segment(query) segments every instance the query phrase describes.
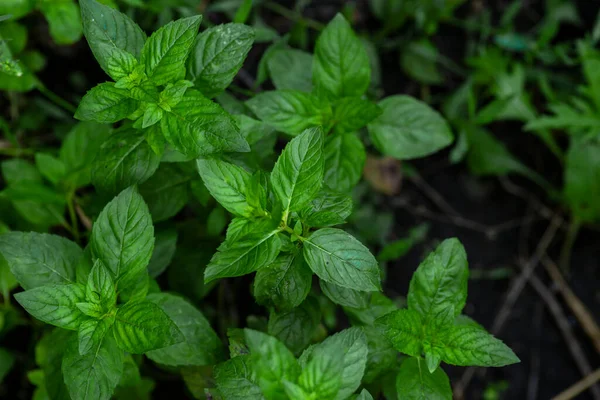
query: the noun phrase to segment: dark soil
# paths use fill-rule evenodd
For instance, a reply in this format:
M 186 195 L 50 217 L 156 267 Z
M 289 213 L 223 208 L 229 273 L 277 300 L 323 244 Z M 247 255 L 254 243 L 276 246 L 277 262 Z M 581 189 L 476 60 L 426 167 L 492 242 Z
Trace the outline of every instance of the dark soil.
M 431 157 L 413 163 L 428 186 L 440 195 L 460 217 L 462 222 L 450 221 L 448 212 L 423 191 L 422 186 L 406 178 L 399 196 L 381 199 L 381 209 L 393 211 L 395 218 L 393 237 L 403 237 L 410 228 L 422 222 L 429 222 L 430 228 L 427 240 L 389 268 L 386 290 L 391 295 L 405 295 L 412 274 L 425 254 L 440 240 L 457 236 L 466 247 L 473 276 L 469 286 L 469 296 L 465 312 L 490 330 L 505 300 L 507 291 L 520 273 L 519 258 L 530 258 L 550 222 L 531 201 L 532 195 L 568 221 L 568 216 L 529 181 L 511 177 L 511 182 L 527 194 L 525 198 L 510 193 L 497 178 L 476 178 L 470 175 L 464 164 L 450 165 L 446 151 Z M 464 399 L 481 399 L 487 385 L 502 381 L 509 383 L 501 399 L 549 399 L 582 378 L 557 324 L 539 295 L 527 284 L 503 328 L 496 335 L 509 345 L 521 359 L 521 364 L 498 369 L 488 369 L 485 375 L 476 374 L 466 389 Z M 40 35 L 31 35 L 34 45 L 48 56 L 48 66 L 40 76 L 50 89 L 73 102 L 95 84 L 107 79 L 94 60 L 85 41 L 62 50 L 48 42 L 43 19 L 38 16 L 28 17 L 28 26 L 39 26 Z M 574 246 L 568 283 L 574 292 L 595 316 L 600 321 L 600 293 L 598 289 L 600 274 L 600 234 L 596 230 L 582 229 Z M 522 131 L 519 124 L 497 124 L 491 129 L 521 160 L 560 186 L 561 172 L 555 161 L 536 137 Z M 22 399 L 31 398 L 32 387 L 24 380 L 25 373 L 33 368 L 32 329 L 21 326 L 2 339 L 3 344 L 20 354 L 17 366 L 5 380 L 5 391 L 0 393 L 0 398 Z M 385 95 L 405 93 L 415 95 L 416 86 L 400 72 L 397 52 L 392 51 L 381 55 Z M 461 28 L 442 26 L 437 34 L 436 43 L 444 54 L 463 65 L 466 38 Z M 600 359 L 578 321 L 556 293 L 570 326 L 594 369 L 600 365 Z M 593 24 L 598 8 L 589 1 L 578 1 L 585 27 L 560 33 L 559 39 L 566 40 L 582 36 Z M 305 15 L 316 20 L 327 21 L 340 9 L 344 1 L 313 1 Z M 153 398 L 185 398 L 189 396 L 182 381 L 160 380 Z M 377 22 L 369 15 L 364 1 L 358 1 L 358 24 L 365 32 L 377 29 Z M 551 258 L 557 260 L 565 233 L 563 226 L 558 232 L 547 251 Z M 485 235 L 481 226 L 491 227 L 512 220 L 517 221 L 514 226 L 493 236 Z M 289 22 L 274 14 L 265 11 L 265 20 L 283 31 L 290 26 Z M 245 70 L 255 71 L 264 45 L 251 52 Z M 458 385 L 465 368 L 447 368 L 452 382 Z M 552 290 L 553 285 L 541 264 L 534 273 Z M 439 88 L 435 98 L 449 92 L 461 81 L 450 77 L 448 87 Z M 506 1 L 489 1 L 500 13 Z M 542 2 L 530 1 L 531 7 L 543 10 Z M 235 286 L 237 293 L 243 293 L 246 287 L 244 282 Z M 83 84 L 73 79 L 76 74 L 86 78 Z M 592 399 L 590 393 L 584 393 L 576 399 Z M 245 305 L 247 312 L 257 311 L 255 306 Z M 161 372 L 151 369 L 150 373 L 165 377 Z M 474 222 L 481 228 L 464 227 Z M 534 220 L 523 222 L 527 217 Z

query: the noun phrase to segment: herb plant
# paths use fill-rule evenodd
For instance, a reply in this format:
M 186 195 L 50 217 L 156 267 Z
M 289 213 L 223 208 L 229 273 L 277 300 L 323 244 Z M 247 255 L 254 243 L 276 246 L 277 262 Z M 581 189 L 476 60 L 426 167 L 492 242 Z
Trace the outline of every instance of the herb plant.
M 70 120 L 59 131 L 62 142 L 59 149 L 41 148 L 1 162 L 5 187 L 0 193 L 0 206 L 15 212 L 0 225 L 0 292 L 10 310 L 10 292 L 21 286 L 12 297 L 34 319 L 30 324 L 36 331 L 35 368 L 27 376 L 36 389 L 34 398 L 57 400 L 147 399 L 151 397 L 156 371 L 180 375 L 195 398 L 220 399 L 364 400 L 385 397 L 403 399 L 452 399 L 451 383 L 440 365 L 499 367 L 519 362 L 514 352 L 462 313 L 467 298 L 468 268 L 465 250 L 457 238 L 445 240 L 425 258 L 412 277 L 405 307 L 383 294 L 386 276 L 382 263 L 399 257 L 427 234 L 425 225 L 413 229 L 408 237 L 384 248 L 376 259 L 352 223 L 356 192 L 370 147 L 398 161 L 424 158 L 452 144 L 454 137 L 444 117 L 424 102 L 407 95 L 392 95 L 379 100 L 372 48 L 356 35 L 346 18 L 338 13 L 319 34 L 313 54 L 289 46 L 284 38 L 274 43 L 264 54 L 258 68 L 258 85 L 270 79 L 276 90 L 251 92 L 243 103 L 227 91 L 244 64 L 259 30 L 243 24 L 251 15 L 252 1 L 241 2 L 232 23 L 216 25 L 195 14 L 166 23 L 150 35 L 111 1 L 45 1 L 39 4 L 45 15 L 68 15 L 81 8 L 70 21 L 82 29 L 49 24 L 57 43 L 73 42 L 82 31 L 95 59 L 111 81 L 98 84 L 83 96 Z M 0 88 L 4 79 L 23 86 L 5 88 L 16 92 L 44 88 L 26 61 L 25 34 L 14 20 L 0 27 L 0 35 L 22 40 L 0 42 Z M 230 295 L 237 290 L 249 291 L 256 304 L 235 306 L 252 308 L 245 321 L 225 310 Z M 432 33 L 441 16 L 451 11 L 454 4 L 439 14 L 417 17 L 418 28 Z M 0 7 L 0 12 L 22 17 L 33 8 L 14 0 Z M 387 22 L 383 34 L 398 27 L 385 16 L 386 2 L 373 2 L 379 16 Z M 340 306 L 348 323 L 337 324 Z M 0 350 L 0 365 L 13 359 Z M 145 5 L 129 0 L 125 3 L 143 10 Z M 408 18 L 405 9 L 393 11 Z M 20 137 L 9 141 L 18 147 Z

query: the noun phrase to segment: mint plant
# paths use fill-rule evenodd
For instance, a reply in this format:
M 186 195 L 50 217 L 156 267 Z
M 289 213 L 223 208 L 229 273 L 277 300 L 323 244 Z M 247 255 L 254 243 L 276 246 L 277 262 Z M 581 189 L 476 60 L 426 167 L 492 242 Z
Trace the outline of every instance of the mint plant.
M 317 40 L 314 55 L 280 45 L 265 55 L 264 63 L 277 90 L 257 94 L 245 103 L 256 116 L 276 129 L 288 135 L 295 136 L 312 126 L 322 126 L 326 136 L 324 147 L 326 185 L 334 191 L 346 192 L 353 188 L 360 180 L 366 157 L 365 147 L 357 133 L 367 126 L 371 142 L 383 154 L 402 160 L 424 157 L 449 145 L 453 140 L 453 136 L 445 120 L 425 103 L 405 95 L 390 96 L 376 103 L 364 97 L 370 84 L 372 71 L 367 50 L 344 17 L 339 13 L 324 29 Z

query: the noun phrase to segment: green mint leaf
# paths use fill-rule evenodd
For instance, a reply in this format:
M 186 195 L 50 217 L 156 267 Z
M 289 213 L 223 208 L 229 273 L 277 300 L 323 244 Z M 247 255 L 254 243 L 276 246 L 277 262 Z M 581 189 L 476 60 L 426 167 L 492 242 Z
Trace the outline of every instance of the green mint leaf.
M 254 283 L 254 297 L 259 304 L 275 308 L 282 311 L 288 311 L 300 305 L 307 296 L 310 290 L 312 282 L 312 272 L 306 264 L 301 254 L 284 253 L 279 255 L 273 263 L 257 271 Z
M 38 169 L 31 163 L 22 159 L 12 158 L 14 159 L 4 160 L 1 164 L 2 176 L 6 182 L 7 185 L 12 185 L 18 183 L 25 182 L 42 183 L 42 177 Z
M 283 380 L 282 383 L 286 394 L 290 400 L 309 400 L 313 397 L 309 394 L 300 386 L 287 380 Z
M 294 354 L 298 354 L 304 350 L 309 344 L 318 328 L 321 318 L 321 311 L 318 303 L 315 298 L 309 297 L 299 306 L 285 312 L 271 312 L 268 324 L 268 333 L 284 343 Z
M 312 91 L 312 72 L 313 58 L 312 54 L 299 50 L 286 48 L 274 52 L 271 57 L 268 57 L 266 62 L 270 77 L 276 89 L 281 90 L 294 90 L 308 93 Z
M 354 400 L 373 400 L 373 398 L 371 394 L 365 389 L 363 389 L 358 396 L 355 397 Z
M 110 335 L 106 335 L 104 339 L 85 355 L 80 355 L 78 340 L 72 340 L 65 351 L 62 366 L 62 371 L 67 388 L 72 399 L 85 400 L 109 400 L 123 373 L 123 353 L 116 345 L 115 341 Z
M 167 140 L 175 149 L 192 158 L 222 152 L 249 152 L 249 147 L 233 120 L 220 106 L 204 96 L 196 90 L 188 89 L 180 102 L 164 115 L 161 121 L 161 128 Z
M 263 394 L 270 399 L 280 399 L 285 400 L 284 391 L 282 384 L 283 379 L 295 381 L 300 374 L 300 367 L 293 354 L 288 350 L 284 344 L 280 342 L 275 338 L 264 333 L 248 329 L 244 330 L 246 342 L 249 348 L 257 373 L 257 381 L 262 390 Z
M 51 155 L 44 153 L 35 153 L 35 162 L 38 169 L 50 182 L 56 185 L 65 177 L 66 171 L 65 164 L 59 159 Z
M 149 103 L 146 108 L 142 117 L 142 129 L 148 128 L 152 126 L 161 120 L 163 116 L 163 109 L 158 106 L 157 104 Z
M 383 334 L 381 327 L 377 326 L 366 326 L 362 328 L 367 338 L 368 352 L 367 362 L 363 379 L 363 383 L 370 383 L 379 382 L 387 374 L 397 366 L 398 360 L 398 353 L 393 347 L 390 342 Z M 378 294 L 374 293 L 373 297 Z
M 160 307 L 154 303 L 147 301 L 142 302 L 133 302 L 126 304 L 118 309 L 113 328 L 114 336 L 119 347 L 124 350 L 132 354 L 140 354 L 174 345 L 183 342 L 185 338 L 182 333 L 176 325 Z
M 344 231 L 333 228 L 325 228 L 317 231 L 304 241 L 304 256 L 310 268 L 323 280 L 347 288 L 362 291 L 381 291 L 380 272 L 378 263 L 366 247 L 356 239 Z
M 138 101 L 129 98 L 130 91 L 124 89 L 120 89 L 115 87 L 114 83 L 102 83 L 88 91 L 81 101 L 75 114 L 75 118 L 84 121 L 95 121 L 101 123 L 113 123 L 124 119 L 132 113 L 138 108 Z
M 382 114 L 368 125 L 369 133 L 375 147 L 384 154 L 402 160 L 423 157 L 433 153 L 451 144 L 453 140 L 453 136 L 449 126 L 443 117 L 424 103 L 411 97 L 402 95 L 395 95 L 382 100 L 379 105 L 383 110 Z
M 327 112 L 327 106 L 323 105 L 319 99 L 315 96 L 310 94 L 297 91 L 287 90 L 261 92 L 246 102 L 246 105 L 262 120 L 272 126 L 279 131 L 295 136 L 309 128 L 323 124 L 325 120 L 324 116 Z
M 44 383 L 49 397 L 52 399 L 68 399 L 70 398 L 62 370 L 62 364 L 65 352 L 68 345 L 76 341 L 76 336 L 74 332 L 58 328 L 56 328 L 43 336 L 40 341 L 36 344 L 36 363 L 40 365 L 44 373 L 45 381 Z
M 176 230 L 172 229 L 167 229 L 156 232 L 154 249 L 148 267 L 148 272 L 151 278 L 155 278 L 162 274 L 171 262 L 175 254 L 177 244 L 178 234 Z
M 326 140 L 324 151 L 325 161 L 325 184 L 334 191 L 341 192 L 348 192 L 358 183 L 362 175 L 366 159 L 366 151 L 362 142 L 356 135 L 352 133 L 330 136 Z
M 157 85 L 163 85 L 170 82 L 174 82 L 185 77 L 185 62 L 190 52 L 201 22 L 202 16 L 193 16 L 175 21 L 173 21 L 162 27 L 151 35 L 144 45 L 141 54 L 141 64 L 145 65 L 145 71 L 149 79 Z
M 425 359 L 427 368 L 430 373 L 434 373 L 439 366 L 441 362 L 441 352 L 427 344 L 424 345 Z
M 85 289 L 82 285 L 76 284 L 54 284 L 52 285 L 42 286 L 27 290 L 23 292 L 15 294 L 15 298 L 20 305 L 29 313 L 39 320 L 49 324 L 70 330 L 77 330 L 77 329 L 85 317 L 76 305 L 76 304 L 85 300 Z
M 103 70 L 113 78 L 118 80 L 121 74 L 112 75 L 113 70 L 109 66 L 110 60 L 116 58 L 123 58 L 128 57 L 122 53 L 129 53 L 139 59 L 143 45 L 146 40 L 146 36 L 139 26 L 127 16 L 112 8 L 104 5 L 94 0 L 81 0 L 80 3 L 84 34 L 91 49 L 93 54 Z
M 148 292 L 150 288 L 150 279 L 147 270 L 142 270 L 135 276 L 131 278 L 131 283 L 119 292 L 119 299 L 121 303 L 125 303 L 142 301 L 145 299 Z
M 93 303 L 101 305 L 109 310 L 116 304 L 116 289 L 110 272 L 99 258 L 94 263 L 87 280 L 86 291 L 86 297 L 87 301 Z
M 321 187 L 323 179 L 324 168 L 323 149 L 324 134 L 320 128 L 312 128 L 307 130 L 287 144 L 277 161 L 271 174 L 271 181 L 273 189 L 283 205 L 284 218 L 291 212 L 299 210 L 310 202 L 315 196 Z
M 335 18 L 329 23 L 316 42 L 313 67 L 313 84 L 317 91 L 322 92 L 332 99 L 351 96 L 360 96 L 365 93 L 370 83 L 371 69 L 368 56 L 364 47 L 342 14 L 337 14 Z
M 352 212 L 353 204 L 352 198 L 349 195 L 337 193 L 327 189 L 322 189 L 312 201 L 300 211 L 299 215 L 302 221 L 307 225 L 313 227 L 327 227 L 342 224 L 346 222 L 346 218 L 348 218 Z
M 575 137 L 570 140 L 569 148 L 566 158 L 564 176 L 565 181 L 564 192 L 564 198 L 575 216 L 582 221 L 597 221 L 600 217 L 600 205 L 591 199 L 595 198 L 595 193 L 600 193 L 600 184 L 597 179 L 598 174 L 600 174 L 600 159 L 598 151 L 600 150 L 600 145 L 597 140 Z
M 425 333 L 424 332 L 422 316 L 417 311 L 409 309 L 400 309 L 385 315 L 375 321 L 383 327 L 385 336 L 389 339 L 396 350 L 405 354 L 415 357 L 420 357 L 422 354 L 422 345 Z
M 252 177 L 251 174 L 239 166 L 225 162 L 217 158 L 197 159 L 197 167 L 204 183 L 211 194 L 223 207 L 236 216 L 249 217 L 253 216 L 255 209 L 248 204 L 247 196 L 248 188 Z
M 245 355 L 233 358 L 221 364 L 216 365 L 214 369 L 214 378 L 219 391 L 225 399 L 254 400 L 266 400 L 257 382 L 256 371 L 253 360 L 250 355 Z
M 82 322 L 78 330 L 78 350 L 80 355 L 84 356 L 94 349 L 98 349 L 101 345 L 114 322 L 114 316 L 110 317 L 107 317 L 103 319 L 88 319 Z
M 248 26 L 236 23 L 229 23 L 210 28 L 199 34 L 194 43 L 192 51 L 187 64 L 188 79 L 194 82 L 195 87 L 208 97 L 212 98 L 224 91 L 231 83 L 242 66 L 244 61 L 254 42 L 254 30 Z
M 74 243 L 62 237 L 46 234 L 34 233 L 11 232 L 0 235 L 0 251 L 9 265 L 11 271 L 21 286 L 26 290 L 50 284 L 66 284 L 75 282 L 76 266 L 84 255 L 83 251 Z
M 139 64 L 135 56 L 125 51 L 113 51 L 109 57 L 106 68 L 106 72 L 117 82 L 121 79 L 130 76 L 135 73 L 136 68 Z
M 380 115 L 383 111 L 378 105 L 368 100 L 363 99 L 359 97 L 345 97 L 334 103 L 333 108 L 333 124 L 335 133 L 352 133 L 364 127 Z
M 369 303 L 371 293 L 367 292 L 350 289 L 320 280 L 320 286 L 323 293 L 333 302 L 344 307 L 357 308 L 361 309 L 367 307 Z
M 183 98 L 187 89 L 193 86 L 192 82 L 186 80 L 182 80 L 172 84 L 168 84 L 165 88 L 160 94 L 159 105 L 168 112 L 171 108 L 176 106 Z
M 499 367 L 508 365 L 520 362 L 519 358 L 515 355 L 513 351 L 501 341 L 478 327 L 466 326 L 452 326 L 437 335 L 436 349 L 439 353 L 443 361 L 451 365 L 468 366 Z
M 314 398 L 326 400 L 335 400 L 342 385 L 342 374 L 344 370 L 344 349 L 341 343 L 333 342 L 328 345 L 320 347 L 319 351 L 313 351 L 307 356 L 300 376 L 298 380 L 299 385 Z M 360 385 L 360 381 L 355 383 Z
M 441 368 L 436 369 L 434 373 L 430 373 L 425 366 L 420 364 L 420 360 L 412 357 L 407 359 L 402 363 L 396 379 L 396 386 L 398 395 L 400 399 L 415 400 L 452 400 L 452 391 L 448 377 Z
M 86 302 L 78 302 L 80 303 L 76 303 L 76 307 L 85 315 L 94 318 L 101 318 L 104 314 L 103 308 L 98 304 L 94 303 Z
M 166 163 L 162 163 L 158 169 L 150 179 L 140 186 L 140 192 L 147 204 L 153 220 L 155 222 L 166 220 L 175 215 L 188 203 L 191 179 L 190 174 L 183 172 L 176 164 Z
M 466 302 L 468 278 L 468 264 L 464 248 L 457 238 L 444 240 L 421 264 L 413 276 L 411 280 L 407 301 L 409 309 L 416 311 L 421 315 L 425 324 L 429 324 L 447 309 L 453 306 L 454 317 L 460 314 Z
M 342 400 L 348 398 L 360 385 L 366 367 L 368 352 L 367 339 L 361 328 L 350 328 L 329 337 L 319 344 L 309 347 L 302 355 L 299 361 L 301 365 L 306 365 L 306 360 L 310 358 L 313 354 L 327 351 L 331 348 L 340 348 L 336 351 L 340 351 L 343 355 L 341 382 L 338 393 L 335 397 L 336 400 Z
M 156 363 L 172 366 L 198 365 L 196 366 L 213 365 L 223 358 L 223 350 L 221 342 L 215 331 L 211 327 L 209 322 L 200 311 L 183 298 L 168 293 L 156 293 L 148 296 L 146 300 L 159 306 L 180 330 L 184 337 L 184 341 L 164 348 L 150 351 L 145 355 Z
M 120 291 L 131 284 L 140 272 L 145 270 L 151 257 L 154 241 L 152 220 L 144 200 L 135 187 L 130 187 L 122 192 L 107 204 L 92 227 L 91 242 L 92 253 L 94 257 L 100 259 L 111 272 L 114 279 Z
M 60 151 L 60 159 L 65 166 L 66 172 L 65 181 L 76 188 L 85 186 L 91 182 L 91 170 L 92 160 L 98 155 L 100 147 L 111 130 L 111 126 L 92 122 L 80 122 L 71 129 L 63 141 Z
M 411 78 L 422 84 L 431 85 L 436 85 L 443 84 L 445 78 L 440 73 L 438 67 L 439 53 L 436 47 L 429 41 L 427 39 L 410 42 L 403 50 L 400 59 L 400 63 L 405 73 Z
M 132 185 L 142 183 L 152 176 L 160 164 L 160 157 L 151 149 L 144 136 L 143 132 L 133 129 L 117 130 L 103 143 L 92 165 L 92 182 L 99 191 L 112 194 L 117 193 Z
M 269 265 L 274 261 L 279 253 L 281 244 L 277 235 L 278 231 L 268 226 L 267 229 L 260 229 L 249 233 L 233 241 L 225 241 L 212 258 L 204 273 L 204 280 L 205 284 L 219 278 L 241 276 L 255 271 L 262 267 Z
M 56 44 L 61 45 L 73 44 L 79 40 L 82 36 L 82 24 L 79 7 L 75 2 L 56 1 L 54 2 L 43 2 L 38 6 L 48 22 L 50 34 Z

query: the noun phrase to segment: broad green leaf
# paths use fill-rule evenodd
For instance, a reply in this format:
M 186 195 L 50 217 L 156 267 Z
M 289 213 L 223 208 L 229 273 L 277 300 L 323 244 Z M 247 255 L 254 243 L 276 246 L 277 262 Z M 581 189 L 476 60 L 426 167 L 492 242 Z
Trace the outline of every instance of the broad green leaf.
M 255 271 L 272 263 L 276 258 L 279 253 L 281 243 L 277 235 L 278 231 L 268 226 L 267 229 L 254 230 L 232 242 L 227 241 L 222 244 L 212 258 L 204 273 L 204 280 L 205 284 L 219 278 L 241 276 Z
M 150 147 L 144 136 L 143 132 L 135 129 L 128 129 L 115 132 L 103 143 L 98 154 L 94 160 L 92 168 L 92 182 L 99 191 L 115 194 L 134 184 L 141 184 L 154 174 L 160 163 L 160 158 Z
M 251 174 L 239 166 L 225 162 L 217 158 L 202 158 L 197 160 L 197 167 L 205 185 L 211 194 L 223 207 L 236 216 L 248 217 L 252 217 L 255 210 L 248 202 L 247 198 L 248 194 L 248 187 L 250 184 Z
M 309 297 L 299 306 L 285 312 L 271 312 L 268 325 L 268 332 L 286 345 L 293 353 L 298 354 L 308 346 L 317 329 L 321 319 L 321 312 L 317 301 L 313 298 Z
M 80 122 L 71 129 L 63 141 L 60 151 L 60 159 L 65 166 L 66 172 L 66 176 L 65 180 L 76 187 L 84 186 L 90 183 L 91 179 L 91 171 L 92 161 L 99 152 L 100 146 L 108 136 L 110 130 L 110 126 L 93 122 Z
M 151 278 L 155 278 L 164 272 L 172 260 L 176 250 L 178 235 L 176 230 L 172 229 L 157 231 L 155 237 L 155 246 L 148 267 L 148 272 Z
M 276 89 L 281 90 L 292 90 L 304 92 L 312 92 L 312 74 L 313 56 L 309 53 L 296 49 L 286 48 L 275 51 L 267 60 L 267 67 L 272 81 Z
M 76 345 L 78 341 L 74 332 L 58 328 L 54 328 L 49 334 L 44 335 L 36 345 L 36 363 L 41 366 L 44 373 L 45 381 L 44 383 L 50 399 L 69 400 L 70 398 L 62 369 L 63 360 L 68 345 Z
M 342 385 L 342 374 L 344 370 L 344 350 L 341 343 L 334 342 L 329 345 L 321 347 L 318 351 L 312 351 L 307 358 L 298 381 L 299 385 L 307 392 L 311 394 L 311 398 L 316 398 L 326 400 L 332 400 L 336 398 Z M 360 385 L 360 381 L 355 383 Z
M 23 308 L 37 319 L 46 323 L 66 329 L 75 331 L 86 317 L 82 313 L 76 305 L 77 303 L 85 301 L 85 287 L 78 284 L 54 284 L 37 287 L 15 294 L 15 298 Z
M 117 346 L 114 339 L 107 335 L 102 342 L 85 355 L 80 355 L 77 340 L 72 340 L 68 345 L 63 357 L 62 368 L 65 383 L 72 399 L 85 400 L 109 400 L 123 373 L 123 353 Z
M 339 305 L 346 307 L 363 309 L 367 307 L 369 303 L 371 293 L 362 291 L 353 290 L 320 280 L 320 286 L 322 291 L 330 300 Z
M 141 54 L 141 64 L 145 65 L 145 71 L 149 79 L 157 85 L 163 85 L 169 82 L 173 82 L 185 78 L 185 62 L 190 52 L 202 18 L 201 16 L 194 16 L 173 21 L 162 27 L 151 35 L 144 45 Z
M 411 97 L 402 95 L 388 97 L 380 102 L 379 106 L 383 109 L 383 113 L 368 125 L 370 136 L 377 149 L 383 153 L 401 160 L 423 157 L 433 153 L 451 144 L 453 140 L 453 136 L 447 123 L 441 115 L 422 102 Z
M 30 182 L 39 183 L 42 181 L 42 177 L 38 169 L 31 163 L 23 159 L 13 158 L 12 159 L 4 160 L 1 164 L 2 176 L 7 185 L 24 182 Z
M 113 83 L 108 82 L 100 84 L 88 91 L 81 101 L 75 114 L 75 118 L 84 121 L 95 121 L 101 123 L 113 123 L 124 119 L 132 113 L 138 108 L 138 101 L 129 98 L 129 90 L 116 88 Z
M 337 193 L 327 189 L 323 189 L 317 195 L 309 204 L 300 211 L 300 219 L 307 225 L 313 227 L 325 227 L 343 224 L 352 212 L 353 204 L 352 199 L 349 195 Z
M 246 342 L 250 351 L 257 373 L 257 381 L 262 390 L 263 394 L 270 399 L 280 399 L 285 400 L 284 391 L 282 384 L 282 380 L 286 380 L 295 381 L 300 374 L 300 367 L 293 354 L 287 349 L 285 345 L 273 337 L 261 332 L 249 329 L 244 330 Z
M 250 355 L 238 356 L 215 366 L 214 377 L 218 390 L 225 400 L 266 400 L 257 382 L 256 371 L 253 360 Z
M 176 149 L 182 153 L 193 158 L 205 155 L 223 152 L 244 152 L 249 151 L 249 146 L 241 134 L 232 118 L 220 106 L 204 96 L 197 90 L 188 89 L 183 98 L 170 112 L 166 112 L 161 121 L 161 128 L 167 140 Z
M 300 359 L 301 365 L 305 365 L 306 360 L 313 354 L 323 352 L 331 348 L 339 347 L 339 351 L 343 354 L 343 360 L 342 364 L 343 370 L 341 374 L 341 385 L 335 399 L 340 400 L 348 398 L 359 387 L 364 374 L 367 361 L 368 350 L 366 337 L 360 328 L 349 328 L 331 336 L 318 345 L 312 346 L 305 351 Z
M 286 380 L 283 380 L 282 382 L 285 392 L 290 400 L 304 400 L 311 399 L 311 395 L 306 392 L 302 387 L 296 384 Z
M 94 0 L 80 0 L 81 12 L 84 34 L 93 53 L 101 68 L 109 74 L 112 78 L 117 79 L 122 77 L 120 73 L 114 74 L 114 69 L 108 65 L 116 60 L 129 58 L 122 53 L 128 53 L 132 55 L 136 58 L 140 58 L 141 50 L 146 40 L 146 35 L 137 24 L 128 17 L 113 8 L 104 5 Z
M 246 105 L 262 120 L 272 126 L 279 131 L 295 136 L 309 128 L 325 124 L 325 116 L 329 112 L 326 105 L 314 95 L 298 91 L 288 90 L 278 90 L 260 93 L 255 96 L 246 102 Z
M 11 200 L 13 206 L 20 215 L 27 221 L 37 226 L 41 230 L 46 230 L 54 225 L 66 223 L 64 216 L 64 212 L 66 200 L 64 195 L 40 183 L 28 182 L 20 182 L 9 186 L 1 192 L 5 199 Z
M 114 336 L 118 346 L 122 349 L 132 354 L 140 354 L 174 345 L 185 341 L 185 337 L 177 326 L 161 308 L 154 303 L 147 301 L 135 302 L 128 303 L 120 307 L 117 312 L 113 328 Z
M 441 368 L 436 369 L 434 373 L 430 373 L 424 364 L 418 359 L 412 357 L 407 359 L 402 363 L 396 379 L 396 386 L 398 394 L 398 398 L 404 400 L 452 400 L 452 391 L 448 377 Z
M 153 176 L 140 186 L 140 192 L 147 204 L 153 220 L 155 222 L 166 220 L 174 216 L 188 203 L 190 192 L 190 183 L 192 178 L 175 164 L 167 163 L 162 163 Z
M 76 43 L 82 36 L 82 22 L 79 7 L 76 3 L 68 1 L 45 1 L 40 3 L 40 10 L 44 15 L 48 22 L 50 34 L 56 44 L 63 45 Z
M 422 316 L 425 324 L 433 320 L 447 308 L 453 307 L 455 317 L 460 314 L 466 302 L 468 278 L 468 266 L 466 254 L 463 246 L 455 237 L 444 241 L 421 263 L 411 280 L 407 301 L 409 309 L 416 311 Z
M 84 356 L 94 349 L 97 349 L 105 339 L 106 335 L 110 338 L 109 340 L 113 340 L 108 333 L 114 321 L 114 316 L 110 317 L 106 317 L 102 319 L 88 319 L 82 322 L 78 330 L 78 347 L 80 356 Z
M 147 357 L 158 363 L 173 366 L 198 365 L 213 365 L 223 358 L 223 351 L 221 341 L 202 313 L 190 303 L 182 298 L 171 294 L 162 293 L 148 295 L 147 300 L 159 306 L 180 330 L 184 337 L 184 341 L 161 349 L 153 350 L 147 353 Z
M 501 341 L 495 338 L 490 334 L 478 327 L 463 325 L 465 326 L 452 326 L 437 335 L 434 345 L 441 356 L 441 359 L 445 362 L 452 365 L 467 366 L 500 367 L 520 362 L 519 358 L 514 354 L 512 350 Z
M 317 231 L 304 241 L 304 256 L 309 266 L 319 277 L 327 282 L 333 283 L 346 288 L 362 291 L 376 291 L 381 290 L 380 273 L 378 263 L 366 247 L 356 239 L 342 230 L 331 228 L 325 228 Z
M 65 176 L 66 170 L 64 163 L 60 160 L 49 154 L 40 152 L 35 154 L 35 159 L 36 165 L 38 169 L 49 181 L 55 185 L 59 183 Z
M 76 307 L 86 316 L 94 318 L 94 319 L 102 317 L 104 313 L 102 308 L 99 304 L 88 302 L 78 302 L 80 303 L 76 303 Z
M 271 182 L 274 191 L 283 205 L 284 217 L 293 211 L 298 211 L 313 199 L 321 187 L 324 173 L 323 142 L 324 138 L 323 131 L 319 128 L 313 128 L 305 131 L 287 144 L 276 163 L 271 174 Z
M 438 69 L 437 65 L 439 54 L 436 48 L 427 40 L 420 40 L 409 43 L 401 52 L 400 63 L 405 73 L 411 78 L 422 84 L 433 85 L 442 84 L 444 80 Z
M 376 104 L 368 100 L 363 99 L 359 97 L 345 97 L 333 104 L 333 116 L 331 122 L 336 133 L 351 133 L 365 127 L 382 113 L 382 109 Z
M 328 137 L 325 143 L 324 153 L 325 161 L 325 184 L 334 191 L 343 192 L 347 192 L 354 188 L 361 178 L 365 163 L 366 157 L 366 151 L 362 142 L 356 135 L 352 133 L 346 134 L 339 134 Z
M 368 354 L 363 383 L 372 383 L 381 381 L 383 376 L 387 374 L 397 366 L 398 360 L 398 352 L 393 347 L 391 343 L 383 334 L 383 329 L 379 326 L 366 326 L 362 328 L 367 338 L 368 350 Z
M 248 26 L 236 23 L 229 23 L 210 28 L 199 34 L 194 43 L 187 65 L 188 79 L 194 82 L 195 87 L 208 97 L 212 98 L 224 91 L 231 83 L 242 66 L 244 61 L 254 42 L 254 30 Z
M 8 263 L 11 271 L 21 286 L 27 290 L 50 284 L 69 284 L 75 282 L 76 266 L 83 257 L 83 251 L 74 243 L 62 237 L 46 234 L 34 233 L 10 232 L 0 236 L 0 251 Z
M 284 253 L 279 255 L 273 263 L 257 271 L 254 283 L 254 290 L 253 295 L 258 303 L 270 307 L 274 307 L 278 310 L 284 311 L 288 311 L 298 306 L 304 301 L 310 290 L 312 282 L 312 273 L 306 264 L 301 254 Z
M 0 5 L 0 15 L 11 15 L 12 19 L 17 19 L 29 13 L 33 8 L 35 4 L 29 0 L 4 0 Z
M 600 217 L 600 205 L 595 199 L 600 198 L 600 182 L 598 178 L 600 175 L 600 156 L 599 158 L 600 143 L 595 139 L 572 138 L 570 142 L 569 148 L 566 159 L 564 174 L 564 198 L 575 217 L 582 221 L 589 222 L 597 221 Z
M 422 354 L 422 343 L 425 335 L 423 325 L 423 320 L 420 314 L 416 310 L 408 309 L 400 309 L 387 314 L 377 320 L 377 324 L 383 326 L 385 336 L 389 339 L 396 350 L 405 354 L 415 357 L 420 357 Z
M 360 96 L 365 93 L 370 83 L 371 69 L 367 53 L 360 40 L 355 34 L 343 15 L 338 13 L 322 32 L 316 42 L 313 66 L 313 84 L 317 91 L 325 94 L 331 99 L 335 99 L 350 96 Z
M 91 247 L 94 257 L 100 259 L 111 272 L 119 290 L 127 287 L 141 271 L 146 269 L 152 253 L 154 242 L 154 230 L 150 214 L 144 200 L 135 187 L 130 187 L 122 192 L 106 205 L 93 225 L 91 237 Z
M 115 286 L 113 280 L 109 271 L 100 259 L 97 259 L 94 263 L 89 275 L 85 290 L 87 301 L 107 307 L 109 311 L 115 304 L 117 295 Z

